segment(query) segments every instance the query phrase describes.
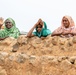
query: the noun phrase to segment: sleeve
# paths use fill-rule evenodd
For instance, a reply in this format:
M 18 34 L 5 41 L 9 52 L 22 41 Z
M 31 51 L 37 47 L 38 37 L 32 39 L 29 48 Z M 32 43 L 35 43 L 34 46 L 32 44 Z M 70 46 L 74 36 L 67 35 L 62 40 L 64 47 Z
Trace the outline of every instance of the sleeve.
M 70 33 L 75 34 L 76 34 L 76 28 L 73 28 Z
M 36 37 L 36 32 L 31 33 L 34 34 Z
M 59 34 L 63 32 L 63 28 L 61 27 L 59 27 L 51 33 L 55 34 Z
M 43 36 L 45 37 L 51 34 L 51 31 L 48 29 L 44 29 L 43 32 Z

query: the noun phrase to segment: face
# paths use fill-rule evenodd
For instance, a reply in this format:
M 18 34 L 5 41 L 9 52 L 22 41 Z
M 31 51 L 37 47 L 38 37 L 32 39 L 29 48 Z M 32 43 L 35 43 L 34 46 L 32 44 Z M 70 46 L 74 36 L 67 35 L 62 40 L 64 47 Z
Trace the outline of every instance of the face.
M 13 26 L 11 21 L 10 20 L 6 20 L 5 23 L 6 28 L 8 28 L 9 29 Z
M 37 30 L 39 33 L 42 29 L 42 25 L 37 25 Z
M 63 20 L 63 25 L 66 27 L 64 28 L 68 28 L 70 24 L 68 19 L 64 17 Z
M 37 21 L 42 25 L 43 25 L 43 21 L 40 19 Z

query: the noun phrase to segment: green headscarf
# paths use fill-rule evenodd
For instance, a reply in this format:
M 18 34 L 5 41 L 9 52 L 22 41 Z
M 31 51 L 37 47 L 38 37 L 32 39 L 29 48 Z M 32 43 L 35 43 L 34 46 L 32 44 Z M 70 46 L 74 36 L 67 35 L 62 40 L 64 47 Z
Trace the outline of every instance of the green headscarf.
M 42 30 L 39 32 L 37 32 L 37 28 L 36 27 L 36 32 L 33 32 L 34 35 L 40 37 L 45 37 L 51 34 L 51 32 L 48 28 L 47 30 L 47 26 L 45 22 L 43 20 L 44 25 L 44 29 L 43 27 Z
M 10 29 L 6 28 L 6 25 L 4 29 L 5 30 L 0 30 L 0 38 L 11 37 L 17 38 L 20 34 L 20 32 L 18 28 L 16 28 L 16 26 L 15 22 L 12 18 L 8 18 L 4 21 L 8 20 L 13 23 L 11 24 L 13 25 Z M 5 26 L 5 21 L 4 24 Z

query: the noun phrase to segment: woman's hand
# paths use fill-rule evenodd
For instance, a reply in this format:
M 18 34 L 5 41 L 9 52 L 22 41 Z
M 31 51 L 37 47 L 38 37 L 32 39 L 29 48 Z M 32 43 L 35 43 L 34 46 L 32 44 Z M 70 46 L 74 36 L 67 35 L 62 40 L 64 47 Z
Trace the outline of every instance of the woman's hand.
M 61 33 L 64 35 L 69 35 L 67 34 L 75 35 L 73 33 L 67 32 L 65 33 Z
M 1 16 L 0 19 L 0 28 L 1 28 L 3 24 L 3 20 L 4 20 Z

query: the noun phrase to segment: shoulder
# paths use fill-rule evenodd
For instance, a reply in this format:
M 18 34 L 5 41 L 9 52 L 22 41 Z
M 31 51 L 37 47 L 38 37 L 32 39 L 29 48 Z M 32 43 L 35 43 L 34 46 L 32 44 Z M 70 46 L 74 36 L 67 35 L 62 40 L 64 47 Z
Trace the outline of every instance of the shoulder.
M 17 28 L 15 28 L 13 32 L 19 32 L 21 31 Z
M 34 32 L 31 34 L 36 35 L 37 35 L 37 32 Z

